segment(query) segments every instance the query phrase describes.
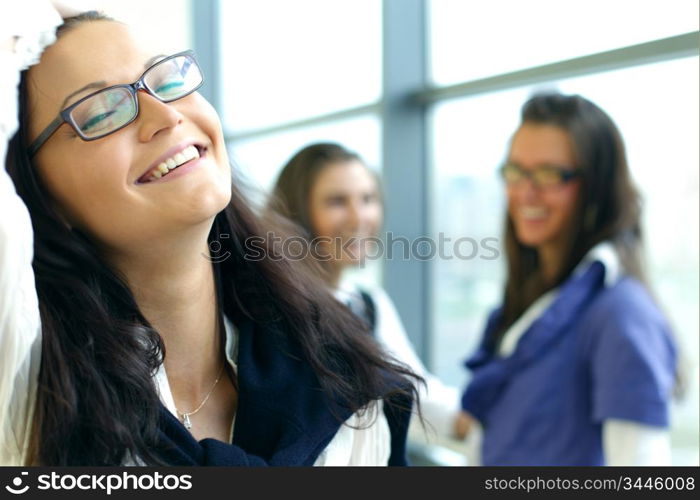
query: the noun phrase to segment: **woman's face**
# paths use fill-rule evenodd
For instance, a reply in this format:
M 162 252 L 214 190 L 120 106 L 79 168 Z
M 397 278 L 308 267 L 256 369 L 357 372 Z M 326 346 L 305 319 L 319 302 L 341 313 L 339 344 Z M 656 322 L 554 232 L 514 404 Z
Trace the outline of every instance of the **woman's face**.
M 517 239 L 524 245 L 542 250 L 563 251 L 573 233 L 574 218 L 577 211 L 580 181 L 576 179 L 557 186 L 537 187 L 530 178 L 521 181 L 507 187 L 508 212 L 513 222 Z M 576 164 L 572 143 L 568 133 L 558 126 L 525 123 L 516 132 L 512 140 L 508 161 L 526 171 L 531 171 L 541 166 L 574 168 Z
M 143 91 L 138 91 L 139 114 L 135 121 L 114 133 L 93 141 L 83 141 L 66 122 L 45 143 L 35 157 L 35 163 L 60 212 L 70 225 L 84 230 L 109 250 L 120 252 L 133 250 L 178 234 L 196 225 L 210 224 L 214 216 L 228 204 L 231 194 L 231 174 L 218 115 L 206 100 L 196 93 L 166 104 Z M 29 75 L 30 143 L 66 107 L 96 90 L 114 85 L 135 82 L 158 55 L 140 46 L 125 25 L 108 21 L 83 22 L 67 32 L 43 54 L 40 64 L 32 68 Z M 198 156 L 153 182 L 142 182 L 145 173 L 183 150 L 195 156 L 190 146 L 195 146 Z
M 366 254 L 369 243 L 366 239 L 376 236 L 382 223 L 382 207 L 376 180 L 363 163 L 354 160 L 343 162 L 331 163 L 320 171 L 310 192 L 309 206 L 311 223 L 317 237 L 330 238 L 332 242 L 322 242 L 321 249 L 335 261 L 343 267 L 361 262 Z

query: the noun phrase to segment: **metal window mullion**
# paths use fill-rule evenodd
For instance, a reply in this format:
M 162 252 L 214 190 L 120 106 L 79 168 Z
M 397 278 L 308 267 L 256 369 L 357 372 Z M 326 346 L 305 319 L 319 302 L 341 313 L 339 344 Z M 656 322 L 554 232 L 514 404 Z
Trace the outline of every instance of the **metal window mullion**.
M 420 90 L 413 94 L 413 98 L 420 106 L 448 99 L 463 97 L 512 88 L 542 83 L 601 72 L 614 70 L 680 58 L 699 55 L 699 42 L 700 32 L 697 31 L 676 36 L 571 59 L 476 80 L 457 84 Z
M 194 25 L 193 36 L 195 53 L 205 76 L 205 82 L 199 90 L 200 94 L 205 97 L 220 114 L 222 113 L 221 85 L 222 75 L 220 69 L 221 57 L 220 53 L 221 41 L 219 20 L 220 16 L 220 7 L 219 0 L 191 0 L 190 6 Z
M 424 109 L 409 98 L 418 90 L 425 88 L 427 77 L 425 4 L 424 0 L 383 0 L 383 105 L 382 109 L 383 151 L 383 176 L 386 193 L 385 230 L 392 233 L 395 238 L 404 237 L 410 242 L 429 234 L 428 179 L 426 145 L 427 128 Z M 383 285 L 395 303 L 410 338 L 422 360 L 430 360 L 431 294 L 430 260 L 403 259 L 403 249 L 397 244 L 392 257 L 384 260 Z
M 285 132 L 296 129 L 325 124 L 370 114 L 376 114 L 380 112 L 381 108 L 381 102 L 375 102 L 326 114 L 278 124 L 239 132 L 229 132 L 225 134 L 225 138 L 226 142 L 246 140 L 265 136 L 276 133 Z

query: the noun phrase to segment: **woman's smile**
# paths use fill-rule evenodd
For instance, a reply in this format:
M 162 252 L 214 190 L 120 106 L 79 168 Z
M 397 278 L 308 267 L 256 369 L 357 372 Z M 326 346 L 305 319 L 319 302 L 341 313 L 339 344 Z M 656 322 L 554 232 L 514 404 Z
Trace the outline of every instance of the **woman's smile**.
M 195 168 L 201 162 L 197 161 L 206 158 L 206 147 L 195 144 L 189 144 L 183 148 L 182 145 L 178 145 L 163 155 L 142 175 L 136 181 L 137 184 L 145 184 L 181 176 Z M 172 174 L 176 170 L 178 171 L 178 175 Z M 173 149 L 176 153 L 170 153 Z

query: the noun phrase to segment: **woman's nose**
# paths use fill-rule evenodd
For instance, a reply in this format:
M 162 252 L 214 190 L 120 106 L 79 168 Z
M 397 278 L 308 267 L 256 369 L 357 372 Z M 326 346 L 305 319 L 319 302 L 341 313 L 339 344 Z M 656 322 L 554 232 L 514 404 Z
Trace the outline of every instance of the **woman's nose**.
M 540 194 L 540 188 L 531 176 L 524 176 L 514 187 L 517 191 L 520 197 L 524 201 L 530 201 L 534 200 L 538 198 Z
M 183 116 L 172 103 L 164 103 L 144 91 L 138 91 L 139 107 L 139 139 L 143 142 L 148 142 L 161 131 L 175 127 L 183 121 Z
M 354 202 L 350 204 L 349 209 L 349 215 L 348 219 L 353 225 L 357 225 L 361 219 L 360 208 L 356 202 Z

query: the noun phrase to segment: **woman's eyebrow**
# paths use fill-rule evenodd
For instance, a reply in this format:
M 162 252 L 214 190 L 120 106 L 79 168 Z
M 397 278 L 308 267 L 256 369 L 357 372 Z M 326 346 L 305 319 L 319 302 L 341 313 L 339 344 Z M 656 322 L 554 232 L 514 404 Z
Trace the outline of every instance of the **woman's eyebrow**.
M 65 108 L 68 101 L 73 97 L 87 90 L 103 88 L 108 84 L 104 81 L 100 81 L 98 82 L 92 82 L 88 84 L 76 91 L 67 96 L 64 100 L 61 106 L 61 110 Z
M 147 69 L 155 63 L 158 59 L 167 57 L 167 55 L 161 54 L 160 54 L 151 58 L 145 63 L 144 68 Z

